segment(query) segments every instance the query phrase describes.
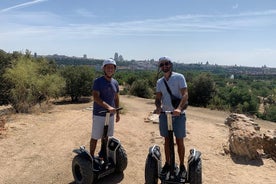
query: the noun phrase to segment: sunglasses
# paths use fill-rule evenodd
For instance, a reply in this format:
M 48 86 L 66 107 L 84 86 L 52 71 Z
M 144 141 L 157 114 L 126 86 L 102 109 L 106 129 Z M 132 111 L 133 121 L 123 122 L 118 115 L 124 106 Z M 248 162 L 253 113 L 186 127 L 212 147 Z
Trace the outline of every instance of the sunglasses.
M 159 67 L 167 66 L 171 63 L 167 62 L 163 62 L 165 63 L 160 63 Z

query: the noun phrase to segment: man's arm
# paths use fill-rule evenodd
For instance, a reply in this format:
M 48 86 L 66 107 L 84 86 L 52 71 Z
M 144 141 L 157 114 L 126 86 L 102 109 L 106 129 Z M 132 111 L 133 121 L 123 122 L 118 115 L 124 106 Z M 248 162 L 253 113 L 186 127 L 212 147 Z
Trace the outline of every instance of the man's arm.
M 161 103 L 162 93 L 160 92 L 156 92 L 155 103 L 156 108 L 155 113 L 160 114 L 162 109 L 161 108 Z
M 110 110 L 111 111 L 115 108 L 112 107 L 101 99 L 100 96 L 100 92 L 95 90 L 93 90 L 92 93 L 94 102 L 95 102 L 106 109 Z
M 119 93 L 116 93 L 115 96 L 115 100 L 114 98 L 115 103 L 115 107 L 118 108 L 119 106 L 119 101 L 120 103 L 119 98 Z M 118 110 L 116 113 L 116 121 L 117 123 L 120 119 L 120 114 Z
M 180 111 L 184 109 L 186 102 L 187 104 L 188 98 L 188 89 L 186 88 L 181 88 L 181 91 L 180 89 L 182 96 L 181 100 L 177 109 L 181 110 Z

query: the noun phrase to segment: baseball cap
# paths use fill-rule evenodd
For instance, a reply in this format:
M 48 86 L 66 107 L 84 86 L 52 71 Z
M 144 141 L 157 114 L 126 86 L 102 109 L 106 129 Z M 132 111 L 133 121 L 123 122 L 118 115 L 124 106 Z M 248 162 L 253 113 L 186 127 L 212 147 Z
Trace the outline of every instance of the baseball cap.
M 165 61 L 171 62 L 171 60 L 168 56 L 164 56 L 159 58 L 159 62 L 164 61 Z

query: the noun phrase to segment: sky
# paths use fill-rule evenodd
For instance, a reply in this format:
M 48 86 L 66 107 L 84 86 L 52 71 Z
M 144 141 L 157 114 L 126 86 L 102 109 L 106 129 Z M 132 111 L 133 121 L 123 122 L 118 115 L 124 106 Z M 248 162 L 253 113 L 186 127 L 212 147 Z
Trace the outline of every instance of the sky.
M 48 55 L 55 54 L 80 57 L 85 55 L 89 58 L 101 59 L 112 58 L 116 52 L 126 60 L 156 60 L 163 56 L 169 56 L 173 62 L 184 63 L 206 63 L 219 65 L 260 67 L 264 66 L 276 68 L 276 0 L 271 0 L 0 0 L 0 48 L 6 52 L 20 51 L 24 53 L 26 49 L 39 55 Z

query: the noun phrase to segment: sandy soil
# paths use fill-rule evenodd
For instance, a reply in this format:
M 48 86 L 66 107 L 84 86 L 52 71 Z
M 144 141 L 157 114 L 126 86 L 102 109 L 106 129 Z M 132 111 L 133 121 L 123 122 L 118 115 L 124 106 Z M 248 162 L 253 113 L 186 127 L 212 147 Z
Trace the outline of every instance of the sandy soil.
M 81 104 L 72 104 L 54 105 L 52 109 L 47 113 L 33 114 L 24 114 L 10 115 L 6 124 L 7 132 L 3 134 L 0 140 L 0 184 L 28 184 L 32 183 L 47 184 L 51 183 L 60 184 L 74 184 L 71 168 L 71 164 L 72 160 L 75 155 L 72 150 L 82 145 L 88 146 L 91 129 L 91 103 L 85 103 Z M 258 184 L 263 183 L 269 184 L 276 183 L 276 163 L 272 160 L 268 158 L 264 158 L 260 161 L 246 161 L 242 159 L 233 158 L 229 155 L 223 154 L 223 146 L 227 141 L 228 129 L 224 124 L 224 120 L 228 115 L 227 113 L 200 108 L 189 107 L 187 111 L 187 126 L 188 134 L 185 140 L 187 158 L 189 149 L 194 147 L 202 152 L 203 176 L 203 183 L 222 183 Z M 97 182 L 113 184 L 117 183 L 128 184 L 144 184 L 144 174 L 145 160 L 148 152 L 148 148 L 154 144 L 160 145 L 163 152 L 163 139 L 159 136 L 158 124 L 143 121 L 154 108 L 153 100 L 144 99 L 126 96 L 121 96 L 121 103 L 124 108 L 124 114 L 122 114 L 120 122 L 116 124 L 115 131 L 115 137 L 121 140 L 122 144 L 126 150 L 128 157 L 128 165 L 123 175 L 111 175 Z M 274 123 L 256 120 L 260 125 L 262 131 L 276 128 L 276 124 Z

